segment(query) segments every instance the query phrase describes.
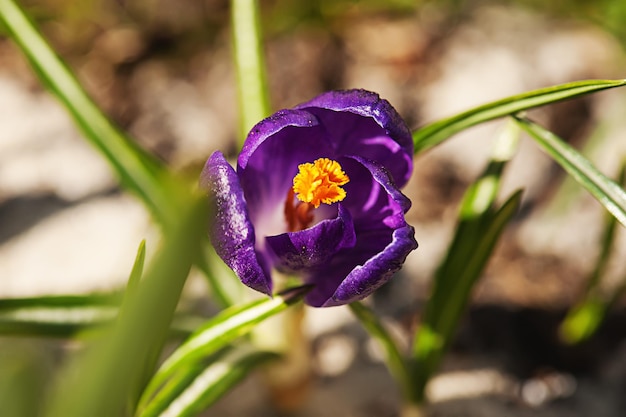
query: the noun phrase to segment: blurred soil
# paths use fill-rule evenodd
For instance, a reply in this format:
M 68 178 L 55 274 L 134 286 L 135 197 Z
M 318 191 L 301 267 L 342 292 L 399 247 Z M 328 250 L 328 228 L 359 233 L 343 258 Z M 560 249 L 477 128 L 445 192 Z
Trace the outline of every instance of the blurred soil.
M 525 188 L 522 211 L 508 229 L 474 295 L 474 299 L 444 366 L 430 386 L 429 416 L 577 416 L 614 417 L 623 415 L 626 386 L 626 310 L 621 305 L 611 313 L 597 335 L 582 346 L 568 347 L 559 342 L 557 328 L 568 307 L 578 300 L 597 256 L 604 213 L 597 203 L 565 179 L 563 172 L 528 139 L 522 140 L 518 154 L 507 169 L 501 199 L 519 187 Z M 485 102 L 535 88 L 586 78 L 623 78 L 624 53 L 619 43 L 600 29 L 584 22 L 546 17 L 522 8 L 485 6 L 450 15 L 429 5 L 416 12 L 362 11 L 356 5 L 343 12 L 306 19 L 268 10 L 266 47 L 273 107 L 289 107 L 328 89 L 359 87 L 375 91 L 392 103 L 413 128 Z M 1 297 L 107 290 L 124 282 L 140 239 L 147 238 L 151 250 L 158 235 L 139 202 L 120 191 L 108 167 L 80 136 L 62 109 L 42 88 L 14 46 L 0 40 L 0 293 Z M 143 145 L 177 169 L 196 175 L 208 155 L 218 148 L 233 155 L 237 120 L 227 1 L 173 2 L 149 0 L 135 3 L 97 2 L 82 8 L 59 0 L 33 9 L 48 36 L 106 112 Z M 405 191 L 414 203 L 408 216 L 420 245 L 399 277 L 373 298 L 373 306 L 388 319 L 402 339 L 417 325 L 432 275 L 453 231 L 457 205 L 467 185 L 479 174 L 488 158 L 493 137 L 502 129 L 502 121 L 471 129 L 416 158 L 414 176 Z M 344 308 L 308 311 L 308 331 L 312 338 L 315 374 L 311 396 L 297 416 L 397 416 L 399 394 L 370 341 Z M 614 177 L 626 152 L 625 92 L 611 91 L 533 111 L 530 115 L 587 153 L 607 175 Z M 226 397 L 207 416 L 274 416 L 258 377 L 252 378 Z M 625 275 L 626 243 L 620 229 L 619 243 L 606 285 L 609 293 Z M 187 291 L 190 298 L 207 297 L 203 280 L 194 278 Z

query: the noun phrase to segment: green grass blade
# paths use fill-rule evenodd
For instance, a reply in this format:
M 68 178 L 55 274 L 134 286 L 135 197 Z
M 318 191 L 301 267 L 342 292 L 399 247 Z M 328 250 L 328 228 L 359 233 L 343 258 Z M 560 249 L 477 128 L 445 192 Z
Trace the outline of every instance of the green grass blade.
M 70 337 L 84 330 L 109 322 L 116 316 L 122 297 L 121 293 L 47 296 L 19 298 L 0 299 L 0 335 L 13 335 L 43 337 Z
M 240 112 L 240 144 L 241 146 L 249 130 L 258 122 L 270 114 L 270 107 L 261 35 L 259 0 L 231 0 L 231 18 L 233 30 L 233 40 L 235 64 L 237 72 L 238 97 Z
M 126 290 L 128 294 L 134 292 L 138 286 L 142 276 L 144 267 L 145 260 L 146 242 L 144 238 L 140 243 L 137 253 L 127 284 Z
M 609 263 L 610 256 L 615 243 L 617 227 L 617 220 L 613 215 L 607 214 L 604 227 L 604 234 L 602 240 L 602 244 L 601 251 L 593 272 L 588 282 L 586 290 L 587 293 L 596 290 L 600 282 L 602 276 L 604 275 Z M 622 189 L 626 186 L 626 164 L 623 164 L 618 177 L 618 183 Z
M 145 374 L 154 369 L 160 351 L 168 334 L 173 315 L 189 270 L 198 250 L 200 240 L 204 232 L 208 216 L 205 203 L 195 199 L 182 206 L 179 226 L 165 229 L 164 245 L 157 254 L 135 292 L 124 299 L 119 318 L 112 328 L 108 329 L 84 355 L 75 359 L 61 376 L 46 416 L 51 417 L 120 416 L 135 409 L 134 405 L 145 382 Z
M 123 294 L 119 292 L 105 294 L 79 295 L 66 295 L 18 298 L 0 299 L 0 334 L 40 337 L 72 337 L 82 332 L 104 324 L 110 323 L 117 317 Z M 187 314 L 180 314 L 175 317 L 170 328 L 169 335 L 178 339 L 187 337 L 205 321 L 204 317 Z
M 200 328 L 171 355 L 166 359 L 152 379 L 142 395 L 140 403 L 140 408 L 144 407 L 163 383 L 180 369 L 202 360 L 207 356 L 227 346 L 236 339 L 251 331 L 260 322 L 284 310 L 299 300 L 305 295 L 309 288 L 305 286 L 292 289 L 270 299 L 266 298 L 254 301 L 241 306 L 236 306 L 223 311 Z
M 469 110 L 454 116 L 427 125 L 417 130 L 413 134 L 416 154 L 424 151 L 440 143 L 456 133 L 475 125 L 536 107 L 579 96 L 626 85 L 626 80 L 585 80 L 539 89 L 492 102 Z
M 610 299 L 604 301 L 599 293 L 599 285 L 608 265 L 611 253 L 615 243 L 617 220 L 613 215 L 607 213 L 601 251 L 595 266 L 587 282 L 584 297 L 577 305 L 570 310 L 560 326 L 559 333 L 561 338 L 565 343 L 572 344 L 580 343 L 592 336 L 596 331 L 604 318 L 606 312 L 617 299 L 622 290 L 618 288 Z M 626 183 L 626 164 L 623 164 L 619 176 L 618 182 L 623 188 Z
M 576 150 L 549 131 L 525 118 L 514 118 L 520 125 L 553 159 L 565 169 L 568 174 L 587 190 L 622 224 L 626 226 L 626 193 L 620 186 L 600 172 L 593 164 Z
M 435 306 L 446 302 L 448 291 L 453 292 L 457 286 L 456 277 L 464 267 L 463 260 L 467 261 L 473 257 L 475 249 L 474 240 L 482 234 L 482 229 L 486 227 L 484 223 L 489 221 L 500 184 L 502 173 L 506 164 L 513 156 L 517 148 L 520 132 L 519 127 L 513 122 L 509 122 L 502 133 L 497 137 L 489 164 L 478 179 L 468 187 L 461 202 L 459 212 L 459 221 L 456 235 L 449 249 L 449 254 L 440 266 L 435 277 L 435 289 L 429 306 Z M 453 262 L 458 259 L 462 262 Z
M 502 131 L 496 138 L 489 163 L 479 178 L 470 185 L 464 195 L 460 208 L 460 220 L 470 220 L 479 218 L 488 211 L 495 201 L 501 180 L 501 176 L 505 167 L 509 160 L 513 157 L 517 150 L 520 134 L 520 128 L 513 122 L 508 122 Z
M 144 408 L 138 409 L 135 415 L 139 417 L 159 416 L 171 405 L 174 400 L 183 393 L 206 368 L 209 364 L 214 362 L 230 349 L 226 348 L 208 357 L 205 361 L 193 364 L 189 366 L 182 367 L 169 379 Z
M 84 135 L 106 158 L 112 166 L 125 187 L 137 194 L 159 220 L 169 223 L 174 221 L 176 214 L 168 197 L 166 184 L 169 185 L 166 172 L 158 161 L 140 149 L 136 144 L 117 129 L 103 114 L 79 84 L 70 70 L 44 39 L 22 9 L 12 0 L 0 0 L 0 24 L 4 24 L 6 31 L 28 59 L 40 79 L 53 95 L 55 95 L 66 108 Z
M 177 376 L 176 384 L 171 386 L 167 391 L 161 391 L 154 400 L 138 417 L 156 417 L 160 415 L 174 415 L 178 417 L 198 415 L 213 404 L 248 375 L 253 370 L 269 361 L 280 357 L 276 353 L 255 351 L 247 345 L 241 345 L 228 350 L 206 367 L 197 365 L 186 369 L 181 375 Z M 171 406 L 171 410 L 166 409 Z
M 405 398 L 410 398 L 414 389 L 409 368 L 395 340 L 380 321 L 373 311 L 359 301 L 349 304 L 351 310 L 366 330 L 370 336 L 380 343 L 385 353 L 385 359 L 386 365 L 400 387 Z
M 428 380 L 436 369 L 470 297 L 472 289 L 480 277 L 498 239 L 507 223 L 515 213 L 521 199 L 521 193 L 516 193 L 496 211 L 493 206 L 496 198 L 505 164 L 512 158 L 516 151 L 520 133 L 519 127 L 512 120 L 505 127 L 503 131 L 496 139 L 490 162 L 482 174 L 467 190 L 461 203 L 457 228 L 455 234 L 446 254 L 434 276 L 432 292 L 425 309 L 422 323 L 415 337 L 412 358 L 414 388 L 412 402 L 419 403 L 423 402 L 424 389 Z
M 119 306 L 122 296 L 121 292 L 81 295 L 68 295 L 46 296 L 35 297 L 13 298 L 0 299 L 0 313 L 5 310 L 10 310 L 22 308 L 51 308 L 55 307 L 64 308 L 81 307 L 104 306 Z
M 40 337 L 70 337 L 89 329 L 109 323 L 116 317 L 118 310 L 115 306 L 89 305 L 69 307 L 58 306 L 50 307 L 35 307 L 11 309 L 0 312 L 0 335 Z
M 517 192 L 495 213 L 487 212 L 479 218 L 463 219 L 458 226 L 454 239 L 445 258 L 436 274 L 432 295 L 428 302 L 421 326 L 415 337 L 413 356 L 414 379 L 416 386 L 414 402 L 422 403 L 426 384 L 439 365 L 441 358 L 451 339 L 471 293 L 472 288 L 479 278 L 504 228 L 516 212 L 521 200 L 521 192 Z
M 579 304 L 570 311 L 561 325 L 559 329 L 559 335 L 562 341 L 568 344 L 575 344 L 580 343 L 586 340 L 594 334 L 604 318 L 608 307 L 607 302 L 601 300 L 596 296 L 591 295 L 586 297 L 584 301 Z

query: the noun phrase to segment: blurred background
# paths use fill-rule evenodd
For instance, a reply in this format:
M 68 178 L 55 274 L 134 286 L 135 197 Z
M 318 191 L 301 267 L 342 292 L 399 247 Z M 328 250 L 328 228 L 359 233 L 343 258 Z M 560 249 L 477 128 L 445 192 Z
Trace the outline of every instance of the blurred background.
M 626 2 L 615 0 L 506 1 L 312 0 L 261 1 L 271 101 L 274 109 L 290 107 L 329 89 L 363 88 L 375 91 L 392 103 L 412 129 L 489 101 L 549 85 L 590 78 L 624 78 L 626 65 Z M 430 388 L 429 416 L 621 416 L 626 408 L 626 311 L 619 301 L 594 337 L 582 344 L 570 347 L 559 340 L 558 327 L 568 309 L 580 299 L 601 247 L 604 210 L 561 171 L 530 139 L 522 138 L 519 151 L 505 173 L 502 198 L 521 186 L 525 191 L 521 212 L 509 227 L 477 288 L 452 349 Z M 81 138 L 60 105 L 45 91 L 16 47 L 0 37 L 0 297 L 108 291 L 124 285 L 141 239 L 147 239 L 149 255 L 158 245 L 158 233 L 141 204 L 121 190 L 104 160 Z M 227 0 L 83 0 L 29 0 L 21 1 L 96 101 L 114 121 L 175 170 L 197 175 L 209 154 L 218 149 L 235 156 L 238 115 Z M 399 276 L 372 298 L 374 307 L 404 340 L 416 328 L 433 272 L 449 244 L 462 194 L 485 166 L 494 137 L 503 129 L 500 121 L 473 128 L 416 158 L 414 176 L 404 192 L 414 201 L 408 216 L 420 244 Z M 347 309 L 307 310 L 307 330 L 312 340 L 316 376 L 309 399 L 295 416 L 395 416 L 398 410 L 399 392 L 380 360 L 379 353 Z M 615 177 L 626 155 L 626 93 L 618 89 L 532 111 L 529 115 L 581 150 L 608 176 Z M 34 416 L 38 405 L 31 399 L 42 393 L 63 352 L 76 347 L 63 341 L 0 337 L 0 416 Z M 207 416 L 275 416 L 257 379 L 252 378 L 222 400 Z M 626 277 L 626 238 L 620 229 L 602 291 L 612 295 Z M 212 312 L 206 282 L 197 275 L 188 282 L 186 302 Z

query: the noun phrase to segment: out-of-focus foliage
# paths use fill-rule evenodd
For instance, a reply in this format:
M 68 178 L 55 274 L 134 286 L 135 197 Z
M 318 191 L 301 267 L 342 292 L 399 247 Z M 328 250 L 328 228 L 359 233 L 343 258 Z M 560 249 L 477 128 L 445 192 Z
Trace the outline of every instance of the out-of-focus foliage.
M 587 281 L 584 293 L 580 302 L 571 308 L 560 327 L 560 336 L 567 343 L 574 344 L 583 342 L 591 337 L 598 329 L 607 312 L 622 296 L 626 288 L 626 277 L 621 277 L 621 284 L 608 296 L 602 292 L 602 284 L 616 242 L 617 220 L 613 215 L 607 214 L 604 229 L 604 233 L 601 244 L 601 251 L 594 268 Z M 626 185 L 626 165 L 622 165 L 618 183 L 622 188 Z
M 584 0 L 562 0 L 552 1 L 530 0 L 518 0 L 518 3 L 562 18 L 567 17 L 590 21 L 612 34 L 621 41 L 622 45 L 626 47 L 626 24 L 626 2 L 618 0 L 596 0 L 592 1 Z
M 437 8 L 451 16 L 461 16 L 468 11 L 481 6 L 498 5 L 509 6 L 513 5 L 538 11 L 545 15 L 549 15 L 559 19 L 576 19 L 593 23 L 602 29 L 614 35 L 626 47 L 626 10 L 626 2 L 618 0 L 555 0 L 551 1 L 537 0 L 517 0 L 513 1 L 493 0 L 466 1 L 460 0 L 423 0 L 418 2 L 420 7 L 427 5 Z

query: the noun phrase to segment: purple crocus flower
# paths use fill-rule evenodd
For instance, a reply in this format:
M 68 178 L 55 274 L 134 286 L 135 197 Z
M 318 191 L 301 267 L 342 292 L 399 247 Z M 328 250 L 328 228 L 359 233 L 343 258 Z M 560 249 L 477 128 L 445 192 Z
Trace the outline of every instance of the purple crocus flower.
M 272 295 L 272 269 L 301 276 L 303 281 L 313 286 L 306 299 L 307 304 L 314 306 L 336 306 L 362 299 L 389 280 L 394 272 L 400 269 L 408 254 L 417 247 L 413 228 L 406 223 L 404 215 L 411 203 L 399 190 L 409 179 L 412 169 L 413 143 L 408 128 L 392 106 L 376 94 L 361 89 L 325 93 L 292 109 L 282 110 L 257 124 L 248 135 L 234 171 L 221 152 L 216 152 L 207 160 L 200 182 L 210 190 L 215 204 L 215 218 L 209 233 L 217 253 L 247 286 L 266 294 Z

